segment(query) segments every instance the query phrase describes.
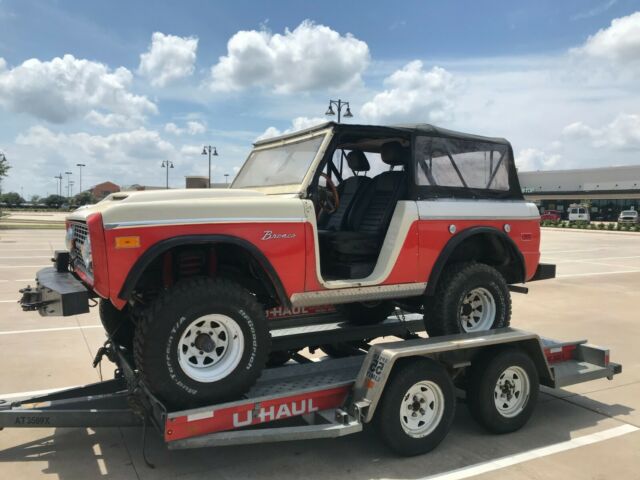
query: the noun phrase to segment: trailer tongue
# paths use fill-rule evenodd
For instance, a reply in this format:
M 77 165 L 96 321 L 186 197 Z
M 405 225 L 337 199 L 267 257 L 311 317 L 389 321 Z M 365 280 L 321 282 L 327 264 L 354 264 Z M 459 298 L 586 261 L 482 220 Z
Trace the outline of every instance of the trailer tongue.
M 0 405 L 0 427 L 86 427 L 154 425 L 170 449 L 337 437 L 361 431 L 364 423 L 377 422 L 387 444 L 401 455 L 421 454 L 435 447 L 447 433 L 455 411 L 454 385 L 466 386 L 468 403 L 474 418 L 490 430 L 503 432 L 516 430 L 526 422 L 535 404 L 539 385 L 555 388 L 602 378 L 611 378 L 621 372 L 621 366 L 609 361 L 609 350 L 580 341 L 563 343 L 541 338 L 534 334 L 511 328 L 434 338 L 414 338 L 421 321 L 409 319 L 403 322 L 390 320 L 381 325 L 365 327 L 346 326 L 340 323 L 289 327 L 273 332 L 274 344 L 284 349 L 345 338 L 344 329 L 372 329 L 353 333 L 354 338 L 373 338 L 385 335 L 396 335 L 411 339 L 371 345 L 367 353 L 338 359 L 325 359 L 267 369 L 253 388 L 242 399 L 183 411 L 171 411 L 148 391 L 131 364 L 127 350 L 108 343 L 104 352 L 118 367 L 114 379 L 51 394 Z

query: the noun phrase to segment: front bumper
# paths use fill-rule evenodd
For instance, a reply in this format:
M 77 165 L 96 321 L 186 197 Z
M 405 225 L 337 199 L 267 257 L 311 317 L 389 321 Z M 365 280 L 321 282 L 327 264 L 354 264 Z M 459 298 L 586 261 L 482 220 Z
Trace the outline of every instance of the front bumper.
M 30 287 L 20 290 L 22 296 L 19 302 L 24 311 L 38 311 L 41 316 L 68 316 L 89 313 L 89 293 L 86 287 L 69 271 L 60 271 L 55 267 L 47 267 L 38 271 L 36 277 L 36 287 Z

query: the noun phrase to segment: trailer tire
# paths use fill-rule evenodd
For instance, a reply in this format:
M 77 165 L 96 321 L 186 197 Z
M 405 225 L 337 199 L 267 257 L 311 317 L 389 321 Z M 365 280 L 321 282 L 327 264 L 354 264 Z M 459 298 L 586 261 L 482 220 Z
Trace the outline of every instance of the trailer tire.
M 438 282 L 434 295 L 425 298 L 424 319 L 426 331 L 430 337 L 487 330 L 506 327 L 510 325 L 511 311 L 511 298 L 507 283 L 502 275 L 492 266 L 476 262 L 462 262 L 450 265 L 446 268 Z
M 456 404 L 454 387 L 450 376 L 441 365 L 430 359 L 419 359 L 395 367 L 391 378 L 385 388 L 381 401 L 376 410 L 374 418 L 374 424 L 381 438 L 388 447 L 396 453 L 403 456 L 413 456 L 428 452 L 435 448 L 446 436 L 454 419 Z
M 131 350 L 133 346 L 133 341 L 135 326 L 127 305 L 122 310 L 118 310 L 109 300 L 104 299 L 100 299 L 99 304 L 99 316 L 102 324 L 108 336 L 111 340 L 119 345 Z
M 374 302 L 361 302 L 338 305 L 335 307 L 343 317 L 351 323 L 357 325 L 371 325 L 380 323 L 387 319 L 393 312 L 395 307 L 391 301 L 376 301 Z
M 253 296 L 241 286 L 229 280 L 194 277 L 179 283 L 155 299 L 137 326 L 134 344 L 134 358 L 143 380 L 152 392 L 173 408 L 189 408 L 212 402 L 229 401 L 243 394 L 254 384 L 264 367 L 270 350 L 270 336 L 263 308 Z
M 539 388 L 539 380 L 537 368 L 528 354 L 519 348 L 507 348 L 499 353 L 489 352 L 479 360 L 472 363 L 468 373 L 467 402 L 472 417 L 481 425 L 491 432 L 500 434 L 513 432 L 524 426 L 531 416 L 536 405 Z

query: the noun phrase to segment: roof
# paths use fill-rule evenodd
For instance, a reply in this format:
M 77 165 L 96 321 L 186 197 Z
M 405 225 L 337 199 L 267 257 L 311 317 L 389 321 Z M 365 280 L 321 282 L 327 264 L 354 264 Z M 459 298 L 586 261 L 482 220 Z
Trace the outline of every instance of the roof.
M 585 169 L 555 170 L 518 172 L 522 189 L 526 193 L 533 193 L 552 192 L 556 193 L 569 192 L 625 191 L 640 191 L 640 165 L 631 165 L 627 166 L 603 167 Z
M 489 137 L 459 132 L 451 130 L 425 123 L 418 123 L 394 125 L 385 125 L 340 124 L 330 121 L 309 128 L 278 136 L 256 141 L 254 145 L 264 145 L 272 142 L 276 142 L 286 140 L 329 128 L 334 128 L 341 132 L 358 131 L 364 131 L 368 130 L 382 133 L 386 132 L 390 135 L 413 133 L 450 138 L 480 141 L 503 144 L 510 144 L 506 139 L 497 137 Z

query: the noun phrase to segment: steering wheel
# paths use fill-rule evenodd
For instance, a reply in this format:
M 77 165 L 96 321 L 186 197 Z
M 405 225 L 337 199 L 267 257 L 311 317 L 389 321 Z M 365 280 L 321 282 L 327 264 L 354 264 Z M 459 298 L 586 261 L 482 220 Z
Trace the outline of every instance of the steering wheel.
M 323 172 L 320 176 L 326 180 L 326 187 L 319 187 L 319 196 L 318 203 L 320 211 L 319 212 L 323 211 L 329 214 L 333 213 L 339 208 L 339 195 L 336 186 L 328 175 Z

